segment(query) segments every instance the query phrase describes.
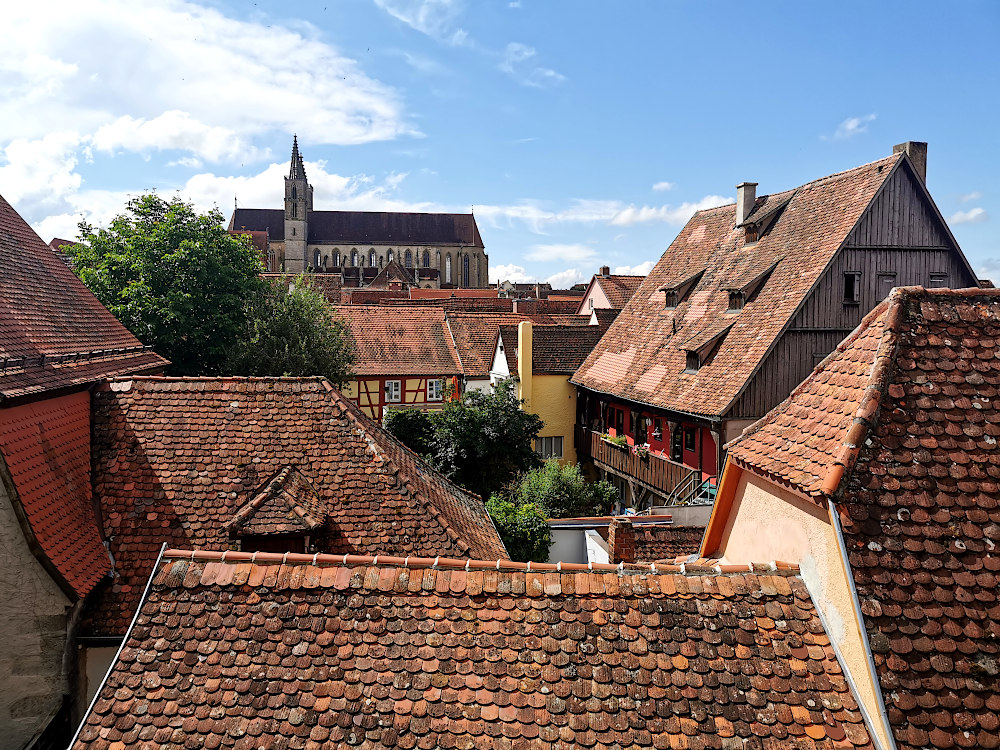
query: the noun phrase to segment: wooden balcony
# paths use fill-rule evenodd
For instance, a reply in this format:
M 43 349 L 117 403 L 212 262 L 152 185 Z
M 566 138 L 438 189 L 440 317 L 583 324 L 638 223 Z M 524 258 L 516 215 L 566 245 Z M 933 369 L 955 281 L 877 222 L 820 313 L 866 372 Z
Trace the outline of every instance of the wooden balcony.
M 652 453 L 645 456 L 636 455 L 629 446 L 620 447 L 603 440 L 600 433 L 576 426 L 576 447 L 582 458 L 589 458 L 600 468 L 634 480 L 644 487 L 665 497 L 669 497 L 675 488 L 683 486 L 691 486 L 695 476 L 700 476 L 700 471 Z

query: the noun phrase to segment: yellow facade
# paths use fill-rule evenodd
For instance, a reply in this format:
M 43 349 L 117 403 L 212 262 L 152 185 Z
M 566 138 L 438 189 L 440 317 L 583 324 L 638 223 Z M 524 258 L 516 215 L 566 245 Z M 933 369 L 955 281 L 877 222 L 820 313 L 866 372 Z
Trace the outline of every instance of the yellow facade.
M 544 423 L 538 437 L 563 437 L 563 450 L 560 464 L 576 463 L 574 432 L 576 416 L 576 388 L 569 383 L 568 375 L 535 374 L 532 370 L 532 323 L 525 321 L 518 324 L 518 395 L 524 402 L 522 409 L 540 416 Z

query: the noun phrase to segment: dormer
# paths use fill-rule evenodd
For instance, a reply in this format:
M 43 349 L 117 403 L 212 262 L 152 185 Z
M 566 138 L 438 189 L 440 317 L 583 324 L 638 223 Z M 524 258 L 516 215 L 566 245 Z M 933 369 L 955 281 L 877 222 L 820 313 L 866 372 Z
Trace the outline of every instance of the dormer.
M 234 515 L 228 525 L 230 537 L 238 541 L 241 551 L 281 551 L 306 552 L 311 550 L 311 535 L 323 525 L 327 516 L 326 505 L 306 478 L 294 466 L 286 466 L 264 483 Z
M 782 196 L 764 196 L 753 201 L 750 206 L 745 209 L 745 213 L 738 213 L 738 218 L 737 228 L 744 229 L 744 245 L 751 245 L 760 240 L 773 226 L 794 196 L 794 191 Z
M 704 274 L 706 269 L 703 268 L 692 274 L 690 273 L 672 280 L 659 288 L 659 291 L 663 291 L 665 295 L 665 309 L 673 309 L 686 299 L 691 290 L 696 286 Z
M 701 332 L 687 341 L 683 346 L 686 356 L 684 374 L 690 374 L 698 372 L 704 365 L 709 363 L 732 327 L 732 322 L 720 328 L 716 328 Z
M 762 269 L 758 267 L 744 274 L 728 286 L 723 287 L 723 291 L 728 292 L 729 296 L 729 302 L 727 313 L 737 312 L 743 309 L 746 303 L 752 301 L 763 287 L 781 259 Z

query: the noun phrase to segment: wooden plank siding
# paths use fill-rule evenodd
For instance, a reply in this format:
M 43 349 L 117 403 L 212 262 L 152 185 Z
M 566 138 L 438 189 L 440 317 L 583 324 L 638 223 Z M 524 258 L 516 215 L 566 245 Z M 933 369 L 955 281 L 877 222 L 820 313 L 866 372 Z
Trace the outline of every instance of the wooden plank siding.
M 756 374 L 725 415 L 725 419 L 757 419 L 782 401 L 841 340 L 857 327 L 863 316 L 885 298 L 893 287 L 915 285 L 960 288 L 977 286 L 977 281 L 923 189 L 909 168 L 901 165 L 874 198 L 795 315 Z M 846 273 L 860 273 L 857 303 L 844 302 Z M 932 283 L 931 273 L 946 275 Z

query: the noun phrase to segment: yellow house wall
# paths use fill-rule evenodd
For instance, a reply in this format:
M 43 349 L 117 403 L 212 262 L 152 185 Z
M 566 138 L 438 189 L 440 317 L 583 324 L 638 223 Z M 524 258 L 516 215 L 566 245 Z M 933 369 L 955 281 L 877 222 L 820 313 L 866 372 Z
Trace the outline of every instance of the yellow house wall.
M 539 434 L 540 437 L 563 436 L 563 459 L 559 462 L 563 465 L 576 462 L 576 456 L 574 440 L 574 430 L 576 414 L 576 389 L 569 383 L 566 375 L 532 375 L 532 401 L 528 410 L 536 414 L 543 420 L 544 424 Z
M 748 471 L 742 471 L 739 479 L 733 505 L 716 554 L 726 562 L 736 563 L 781 561 L 798 564 L 817 606 L 822 610 L 830 635 L 854 681 L 859 699 L 877 725 L 874 729 L 885 748 L 890 746 L 880 719 L 881 695 L 870 673 L 865 649 L 835 531 L 827 511 L 791 492 Z

